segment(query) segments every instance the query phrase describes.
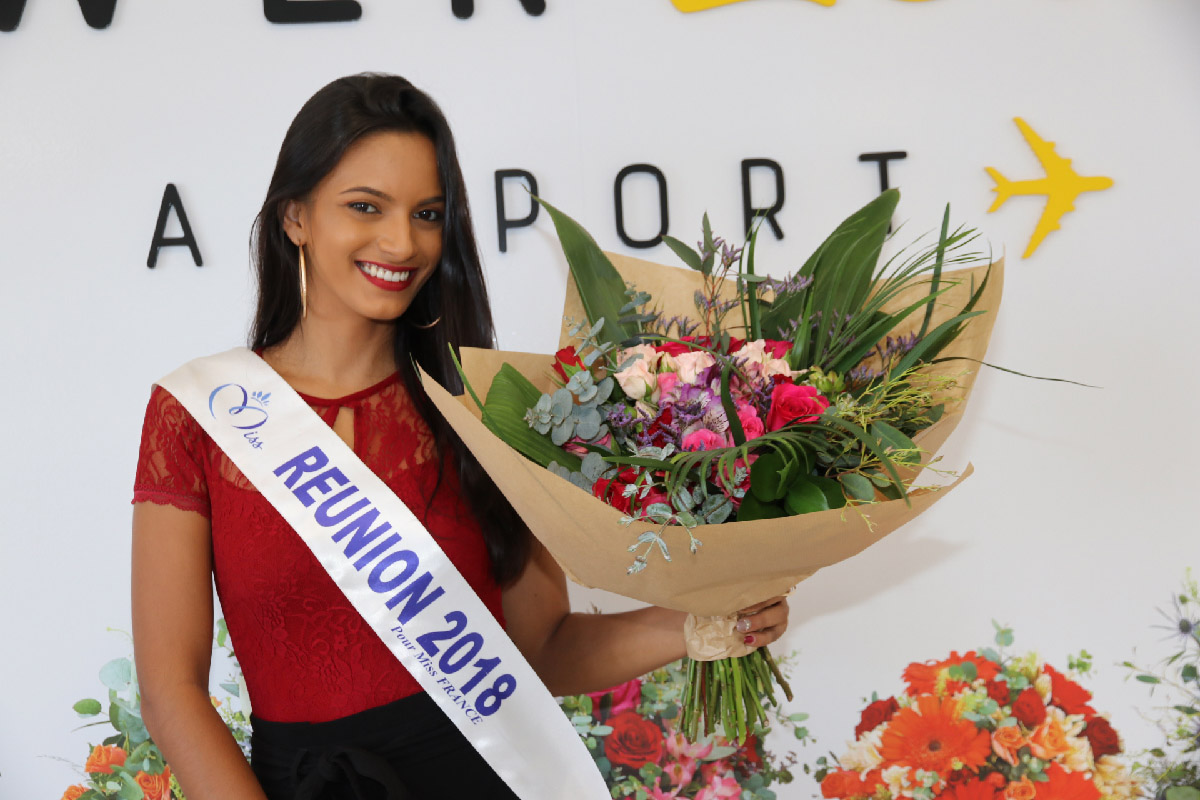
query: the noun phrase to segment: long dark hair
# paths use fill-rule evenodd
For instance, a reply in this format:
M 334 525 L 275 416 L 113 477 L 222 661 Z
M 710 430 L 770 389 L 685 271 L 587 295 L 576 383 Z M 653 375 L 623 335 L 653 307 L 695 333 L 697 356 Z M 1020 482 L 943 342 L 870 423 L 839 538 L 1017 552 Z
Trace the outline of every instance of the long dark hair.
M 283 231 L 283 212 L 287 201 L 305 199 L 337 164 L 350 146 L 367 134 L 384 131 L 422 134 L 432 141 L 446 204 L 441 262 L 394 328 L 394 353 L 403 383 L 433 434 L 442 468 L 448 455 L 457 466 L 462 490 L 484 533 L 494 577 L 505 586 L 521 575 L 530 552 L 528 529 L 421 389 L 414 362 L 454 394 L 463 390 L 447 346 L 494 347 L 494 328 L 463 180 L 450 127 L 440 109 L 432 99 L 399 75 L 363 74 L 337 79 L 316 92 L 302 107 L 286 132 L 265 200 L 253 228 L 252 246 L 258 281 L 257 308 L 249 344 L 258 351 L 282 343 L 301 321 L 298 249 Z M 429 328 L 417 326 L 441 318 Z

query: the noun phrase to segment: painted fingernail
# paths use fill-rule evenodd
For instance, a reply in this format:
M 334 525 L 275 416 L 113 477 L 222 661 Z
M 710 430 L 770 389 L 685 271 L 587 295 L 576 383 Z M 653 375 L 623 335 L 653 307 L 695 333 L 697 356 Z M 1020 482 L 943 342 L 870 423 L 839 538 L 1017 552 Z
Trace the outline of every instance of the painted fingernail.
M 750 630 L 751 624 L 748 618 L 744 618 L 737 621 L 736 625 L 736 629 L 740 632 L 744 633 Z
M 748 645 L 752 645 L 756 638 L 752 635 L 748 635 L 744 637 L 744 644 Z

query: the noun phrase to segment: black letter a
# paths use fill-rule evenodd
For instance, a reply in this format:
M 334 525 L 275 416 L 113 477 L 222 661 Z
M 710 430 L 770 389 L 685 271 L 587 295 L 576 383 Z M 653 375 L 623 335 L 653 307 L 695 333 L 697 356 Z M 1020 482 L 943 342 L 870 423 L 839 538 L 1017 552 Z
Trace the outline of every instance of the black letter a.
M 186 216 L 178 190 L 174 184 L 166 184 L 147 263 L 148 268 L 155 268 L 160 248 L 167 246 L 188 246 L 197 267 L 202 266 L 202 261 L 198 246 Z M 173 207 L 180 222 L 183 235 L 179 237 L 166 237 L 164 234 L 169 213 Z
M 115 10 L 116 0 L 78 0 L 85 22 L 94 29 L 105 29 L 111 24 Z M 0 0 L 0 32 L 13 32 L 19 24 L 27 0 Z

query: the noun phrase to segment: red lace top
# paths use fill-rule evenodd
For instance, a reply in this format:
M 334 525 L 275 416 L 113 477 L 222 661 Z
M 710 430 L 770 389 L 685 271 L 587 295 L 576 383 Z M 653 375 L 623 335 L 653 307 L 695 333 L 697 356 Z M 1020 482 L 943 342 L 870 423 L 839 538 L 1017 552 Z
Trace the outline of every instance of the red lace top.
M 360 617 L 295 532 L 249 482 L 171 394 L 155 386 L 148 403 L 132 502 L 148 501 L 198 512 L 210 518 L 215 585 L 257 717 L 274 721 L 326 721 L 371 708 L 420 692 L 421 688 Z M 456 470 L 446 467 L 434 503 L 425 510 L 438 473 L 432 435 L 397 376 L 350 396 L 332 400 L 301 396 L 331 425 L 342 407 L 354 413 L 354 452 L 414 512 L 502 625 L 499 587 L 491 577 L 488 556 L 479 526 L 462 500 Z

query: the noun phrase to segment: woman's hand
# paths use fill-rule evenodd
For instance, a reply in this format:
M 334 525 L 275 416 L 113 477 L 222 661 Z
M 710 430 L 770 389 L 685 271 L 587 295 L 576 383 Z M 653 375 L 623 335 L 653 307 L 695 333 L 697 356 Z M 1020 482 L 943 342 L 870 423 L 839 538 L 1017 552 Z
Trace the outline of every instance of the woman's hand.
M 743 641 L 747 646 L 758 647 L 767 645 L 779 639 L 787 628 L 789 609 L 786 596 L 778 596 L 738 611 L 738 620 L 735 625 L 735 630 L 743 634 Z

